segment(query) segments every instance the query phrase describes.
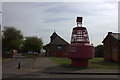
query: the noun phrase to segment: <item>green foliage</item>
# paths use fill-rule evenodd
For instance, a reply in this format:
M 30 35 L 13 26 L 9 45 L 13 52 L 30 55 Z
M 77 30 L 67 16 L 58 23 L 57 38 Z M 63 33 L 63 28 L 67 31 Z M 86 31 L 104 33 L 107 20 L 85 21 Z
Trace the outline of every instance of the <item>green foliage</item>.
M 38 38 L 34 36 L 30 37 L 26 37 L 23 45 L 23 49 L 26 51 L 32 50 L 33 51 L 39 51 L 42 47 L 42 45 L 43 43 L 41 38 Z
M 70 63 L 71 65 L 71 60 L 67 58 L 62 58 L 50 57 L 50 59 L 54 61 L 56 63 L 63 67 L 69 69 L 67 68 L 81 69 L 118 69 L 120 66 L 120 65 L 114 62 L 107 62 L 103 60 L 105 59 L 101 58 L 93 58 L 89 60 L 88 65 L 89 66 L 71 66 Z
M 104 55 L 103 50 L 103 45 L 99 45 L 95 47 L 95 57 L 103 57 L 103 53 Z
M 9 51 L 13 49 L 14 49 L 18 50 L 20 47 L 23 37 L 23 34 L 22 36 L 21 31 L 16 29 L 17 28 L 11 27 L 5 27 L 4 32 L 3 30 L 2 43 L 3 43 L 2 47 L 4 51 Z
M 98 68 L 103 69 L 118 69 L 120 66 L 117 62 L 112 62 L 104 61 L 104 58 L 92 58 L 94 59 L 90 59 L 89 62 L 89 68 L 92 69 L 100 69 Z
M 47 45 L 43 45 L 43 49 L 47 50 Z
M 51 57 L 49 58 L 58 64 L 62 65 L 67 64 L 71 64 L 71 60 L 68 58 L 59 58 L 55 57 Z

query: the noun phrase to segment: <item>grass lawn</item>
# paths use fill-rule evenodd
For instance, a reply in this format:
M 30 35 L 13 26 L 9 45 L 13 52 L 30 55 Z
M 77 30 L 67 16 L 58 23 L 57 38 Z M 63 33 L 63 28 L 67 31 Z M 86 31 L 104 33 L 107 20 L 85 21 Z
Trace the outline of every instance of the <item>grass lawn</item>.
M 14 59 L 12 58 L 0 58 L 0 60 L 4 61 L 8 61 Z
M 2 60 L 2 57 L 0 57 L 0 60 Z
M 24 53 L 23 57 L 24 56 L 27 58 L 31 58 L 36 59 L 38 56 L 37 55 Z
M 63 67 L 68 68 L 76 68 L 85 69 L 83 68 L 88 69 L 118 69 L 118 67 L 120 67 L 120 65 L 119 65 L 115 62 L 107 62 L 102 59 L 104 58 L 93 58 L 89 60 L 88 67 L 83 66 L 79 67 L 75 67 L 70 65 L 71 64 L 71 60 L 67 58 L 62 58 L 50 57 L 50 59 L 54 61 L 56 63 Z

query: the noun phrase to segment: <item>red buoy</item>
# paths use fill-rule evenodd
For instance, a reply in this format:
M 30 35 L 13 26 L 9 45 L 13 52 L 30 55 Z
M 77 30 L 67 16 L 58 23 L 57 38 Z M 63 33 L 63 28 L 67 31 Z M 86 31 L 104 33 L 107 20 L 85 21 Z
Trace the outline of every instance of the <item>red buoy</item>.
M 77 17 L 76 23 L 77 21 L 77 27 L 73 28 L 71 39 L 71 44 L 69 46 L 68 55 L 68 59 L 69 57 L 72 61 L 72 64 L 70 65 L 75 66 L 88 66 L 88 60 L 94 57 L 94 46 L 90 44 L 87 30 L 85 27 L 82 27 L 82 17 Z

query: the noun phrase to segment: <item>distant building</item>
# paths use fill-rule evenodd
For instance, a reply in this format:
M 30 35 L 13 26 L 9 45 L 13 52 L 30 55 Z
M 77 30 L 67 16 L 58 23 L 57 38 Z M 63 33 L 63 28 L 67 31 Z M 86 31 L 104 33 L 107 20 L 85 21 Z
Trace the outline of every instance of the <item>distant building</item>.
M 50 37 L 50 42 L 47 46 L 47 56 L 61 57 L 66 57 L 67 55 L 67 50 L 69 43 L 67 42 L 59 36 L 55 33 L 57 32 L 54 32 Z
M 2 51 L 2 58 L 13 58 L 13 53 L 9 51 Z
M 103 41 L 104 47 L 104 60 L 107 61 L 115 61 L 120 63 L 120 33 L 116 33 L 108 32 L 108 34 Z

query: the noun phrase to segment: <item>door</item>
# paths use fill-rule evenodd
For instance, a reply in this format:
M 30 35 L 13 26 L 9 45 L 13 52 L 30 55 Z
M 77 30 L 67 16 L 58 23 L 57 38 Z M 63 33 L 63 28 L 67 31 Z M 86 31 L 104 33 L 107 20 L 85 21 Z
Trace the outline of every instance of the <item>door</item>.
M 59 50 L 57 52 L 57 57 L 61 58 L 62 56 L 62 52 L 63 51 Z
M 116 47 L 115 49 L 114 47 L 112 55 L 112 59 L 115 61 L 118 61 L 118 56 Z
M 57 49 L 57 57 L 60 57 L 58 58 L 62 57 L 62 46 L 58 46 L 56 47 Z

